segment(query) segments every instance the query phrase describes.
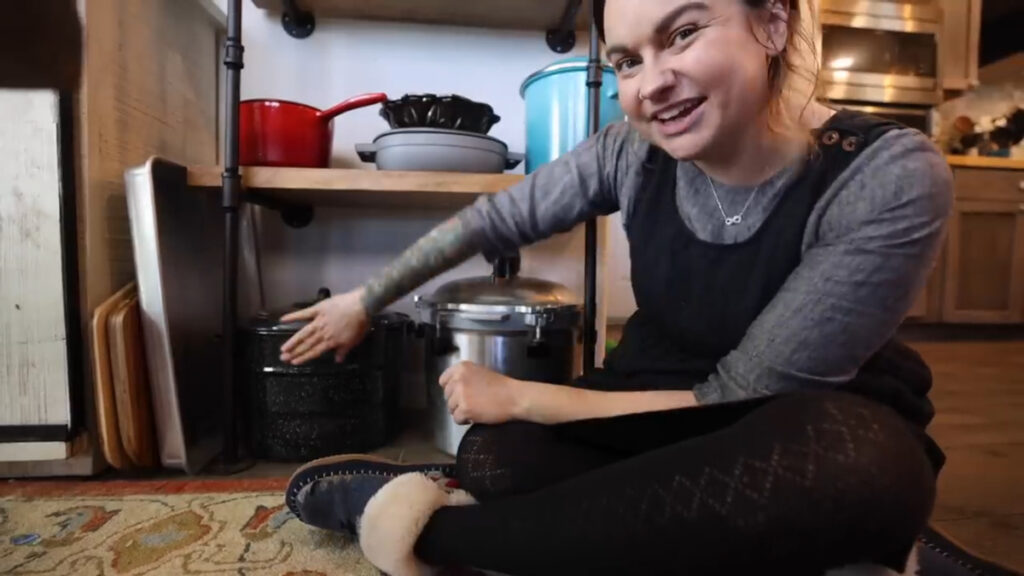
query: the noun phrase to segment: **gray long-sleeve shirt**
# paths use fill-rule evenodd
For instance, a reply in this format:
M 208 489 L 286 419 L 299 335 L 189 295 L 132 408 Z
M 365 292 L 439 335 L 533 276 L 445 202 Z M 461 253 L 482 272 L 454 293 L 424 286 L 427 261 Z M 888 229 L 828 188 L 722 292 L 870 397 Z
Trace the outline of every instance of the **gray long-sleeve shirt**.
M 925 284 L 938 253 L 952 205 L 952 175 L 942 155 L 920 132 L 904 129 L 889 132 L 863 151 L 825 192 L 811 214 L 804 232 L 801 262 L 753 324 L 737 348 L 720 360 L 715 373 L 693 389 L 699 403 L 711 403 L 810 388 L 832 388 L 853 378 L 860 366 L 893 334 Z M 626 223 L 640 189 L 641 167 L 650 145 L 625 122 L 605 128 L 572 151 L 537 170 L 520 183 L 499 194 L 482 197 L 459 215 L 481 239 L 485 254 L 504 253 L 566 231 L 589 218 L 621 210 Z M 733 187 L 714 182 L 724 213 L 733 217 L 754 194 L 740 225 L 726 227 L 706 176 L 692 162 L 678 162 L 676 192 L 681 219 L 703 240 L 719 243 L 741 242 L 757 230 L 799 171 L 799 163 L 786 167 L 757 187 Z

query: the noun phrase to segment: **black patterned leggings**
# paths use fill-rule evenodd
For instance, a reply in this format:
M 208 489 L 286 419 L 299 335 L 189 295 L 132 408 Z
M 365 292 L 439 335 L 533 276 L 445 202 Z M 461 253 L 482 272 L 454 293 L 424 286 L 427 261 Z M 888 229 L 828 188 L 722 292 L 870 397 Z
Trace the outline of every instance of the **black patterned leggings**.
M 513 575 L 752 574 L 820 575 L 828 569 L 856 563 L 877 563 L 901 572 L 916 538 L 927 522 L 935 498 L 935 471 L 908 424 L 886 406 L 843 392 L 812 392 L 726 404 L 548 426 L 520 422 L 471 428 L 460 447 L 456 465 L 460 484 L 482 503 L 476 506 L 443 508 L 433 515 L 417 541 L 416 555 L 434 566 L 469 566 Z

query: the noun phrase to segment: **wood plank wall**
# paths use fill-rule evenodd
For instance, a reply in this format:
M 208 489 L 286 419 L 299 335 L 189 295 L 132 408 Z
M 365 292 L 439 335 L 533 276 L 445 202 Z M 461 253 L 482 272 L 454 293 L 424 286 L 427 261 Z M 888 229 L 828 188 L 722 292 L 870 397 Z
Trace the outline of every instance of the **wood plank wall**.
M 83 239 L 82 277 L 84 309 L 90 312 L 107 297 L 134 277 L 123 176 L 125 169 L 143 163 L 154 154 L 182 164 L 215 164 L 217 160 L 218 85 L 220 38 L 207 13 L 199 3 L 176 0 L 85 0 L 84 10 L 86 58 L 83 91 L 79 100 L 80 126 L 80 211 Z

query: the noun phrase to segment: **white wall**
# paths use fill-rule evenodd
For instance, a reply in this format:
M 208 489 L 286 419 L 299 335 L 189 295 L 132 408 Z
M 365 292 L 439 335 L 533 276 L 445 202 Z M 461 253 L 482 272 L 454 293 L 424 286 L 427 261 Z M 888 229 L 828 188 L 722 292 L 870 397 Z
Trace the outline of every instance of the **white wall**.
M 366 92 L 384 92 L 394 98 L 409 93 L 457 94 L 490 104 L 502 119 L 489 134 L 506 142 L 511 151 L 523 152 L 525 144 L 525 109 L 519 94 L 520 83 L 531 73 L 564 56 L 549 51 L 541 32 L 509 31 L 388 23 L 318 19 L 315 33 L 304 41 L 291 38 L 282 30 L 278 16 L 257 9 L 249 2 L 243 2 L 243 35 L 245 67 L 242 75 L 241 98 L 283 98 L 325 108 L 351 96 Z M 389 209 L 385 210 L 323 210 L 310 228 L 296 231 L 284 227 L 272 213 L 264 213 L 261 226 L 265 284 L 269 307 L 278 307 L 312 295 L 320 284 L 339 292 L 357 286 L 452 212 Z M 583 228 L 524 250 L 523 274 L 561 282 L 583 295 Z M 346 113 L 335 120 L 333 167 L 373 168 L 360 162 L 352 147 L 390 129 L 375 106 Z M 480 256 L 416 291 L 423 294 L 445 280 L 488 272 L 487 265 Z M 411 298 L 405 298 L 394 309 L 411 312 Z M 575 53 L 585 54 L 588 39 L 580 37 Z

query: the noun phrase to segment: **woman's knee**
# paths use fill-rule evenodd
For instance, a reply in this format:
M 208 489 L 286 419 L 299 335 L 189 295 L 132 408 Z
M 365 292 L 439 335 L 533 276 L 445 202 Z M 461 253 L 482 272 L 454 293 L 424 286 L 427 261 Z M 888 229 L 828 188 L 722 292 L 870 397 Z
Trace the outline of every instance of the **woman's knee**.
M 538 473 L 538 457 L 552 432 L 542 425 L 525 422 L 509 422 L 497 425 L 474 425 L 467 432 L 460 443 L 456 460 L 456 469 L 460 486 L 480 500 L 490 499 L 523 491 L 526 486 L 532 486 Z
M 795 425 L 796 437 L 802 439 L 808 451 L 817 452 L 818 458 L 834 466 L 836 473 L 848 477 L 853 476 L 867 483 L 880 483 L 891 486 L 913 486 L 925 491 L 934 485 L 934 473 L 923 444 L 916 435 L 911 425 L 888 406 L 851 393 L 841 392 L 814 392 L 794 395 L 779 401 L 779 418 Z
M 934 504 L 936 477 L 924 447 L 907 422 L 887 406 L 849 393 L 803 393 L 779 400 L 777 419 L 789 423 L 792 440 L 791 450 L 806 453 L 808 470 L 812 467 L 817 478 L 810 486 L 811 497 L 829 505 L 821 508 L 835 522 L 837 512 L 848 521 L 848 528 L 875 542 L 877 547 L 893 546 L 897 556 L 907 550 L 928 520 Z

